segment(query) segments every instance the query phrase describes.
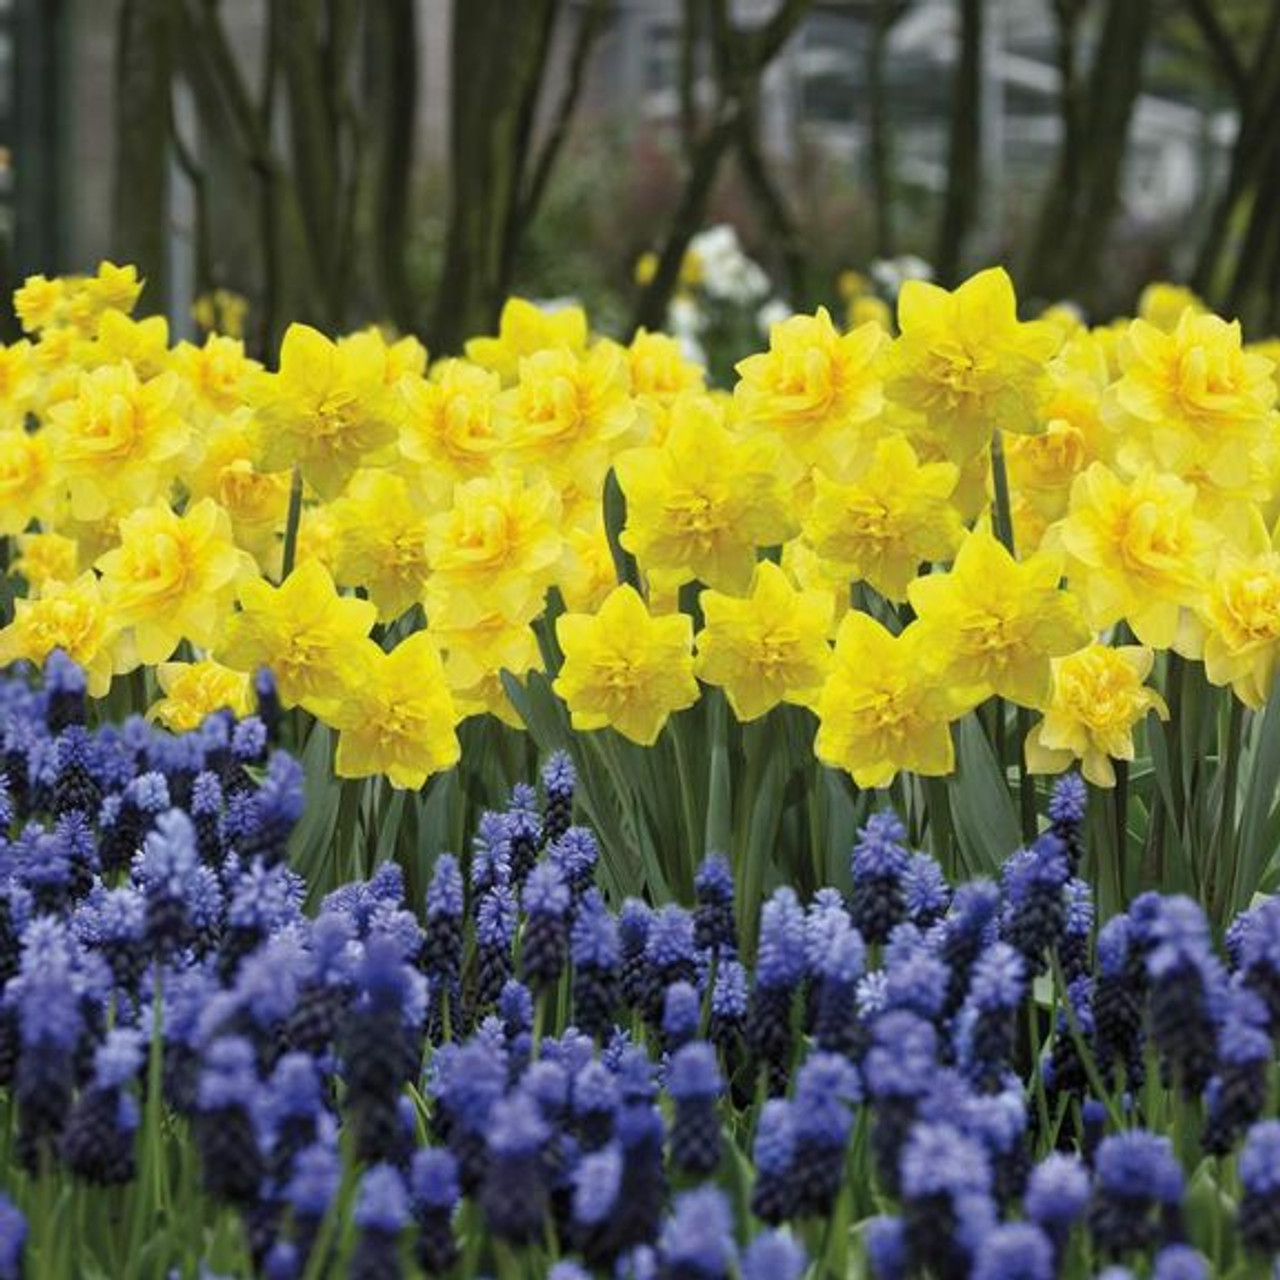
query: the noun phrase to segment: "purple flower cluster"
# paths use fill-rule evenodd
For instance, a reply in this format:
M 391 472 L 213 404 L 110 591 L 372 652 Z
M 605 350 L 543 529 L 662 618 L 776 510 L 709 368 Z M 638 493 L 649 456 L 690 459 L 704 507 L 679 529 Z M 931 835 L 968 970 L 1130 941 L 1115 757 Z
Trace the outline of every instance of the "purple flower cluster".
M 713 854 L 697 874 L 695 904 L 624 902 L 615 914 L 594 882 L 599 850 L 592 832 L 574 824 L 574 773 L 566 756 L 549 762 L 540 789 L 518 787 L 507 810 L 482 815 L 468 860 L 439 853 L 424 900 L 412 903 L 393 864 L 330 894 L 311 915 L 283 854 L 302 801 L 298 765 L 270 745 L 269 718 L 213 716 L 196 732 L 174 738 L 139 722 L 88 732 L 71 667 L 56 657 L 41 691 L 19 678 L 0 685 L 0 1119 L 8 1101 L 18 1122 L 13 1156 L 32 1172 L 60 1168 L 79 1182 L 111 1186 L 134 1178 L 152 1027 L 159 1025 L 164 1104 L 193 1134 L 205 1194 L 238 1213 L 259 1272 L 282 1280 L 328 1269 L 326 1219 L 345 1216 L 346 1275 L 398 1277 L 410 1256 L 430 1276 L 548 1245 L 560 1259 L 551 1274 L 789 1280 L 806 1272 L 805 1240 L 848 1199 L 868 1221 L 859 1233 L 872 1276 L 1052 1280 L 1084 1256 L 1170 1277 L 1197 1274 L 1184 1207 L 1189 1177 L 1147 1105 L 1201 1107 L 1204 1151 L 1238 1158 L 1240 1246 L 1260 1265 L 1280 1248 L 1280 1130 L 1264 1117 L 1280 1012 L 1280 906 L 1267 902 L 1239 920 L 1223 962 L 1195 903 L 1147 895 L 1099 931 L 1078 867 L 1083 813 L 1076 779 L 1059 785 L 1046 835 L 1010 860 L 1000 881 L 951 887 L 891 814 L 871 819 L 852 854 L 852 894 L 824 888 L 808 903 L 783 886 L 764 903 L 755 956 L 744 954 L 736 925 L 733 868 Z M 21 1213 L 0 1197 L 0 1275 L 19 1274 L 26 1233 Z

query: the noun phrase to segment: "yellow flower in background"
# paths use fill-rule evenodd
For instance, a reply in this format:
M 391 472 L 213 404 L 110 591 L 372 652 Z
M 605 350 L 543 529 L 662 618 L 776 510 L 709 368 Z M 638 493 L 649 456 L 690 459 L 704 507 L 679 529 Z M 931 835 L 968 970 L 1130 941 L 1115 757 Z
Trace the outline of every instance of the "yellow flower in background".
M 831 669 L 819 695 L 816 708 L 820 723 L 813 748 L 821 762 L 849 771 L 859 788 L 884 787 L 902 770 L 926 776 L 940 776 L 952 772 L 955 760 L 949 723 L 965 710 L 945 681 L 929 673 L 918 627 L 913 625 L 896 637 L 868 615 L 852 610 L 843 618 L 837 637 Z
M 1096 642 L 1072 654 L 1053 660 L 1053 698 L 1042 720 L 1031 729 L 1024 748 L 1028 771 L 1035 773 L 1060 773 L 1079 760 L 1084 777 L 1096 786 L 1115 786 L 1114 759 L 1133 761 L 1135 754 L 1133 730 L 1153 709 L 1161 719 L 1168 719 L 1168 710 L 1160 694 L 1144 685 L 1154 663 L 1151 649 L 1141 646 L 1110 647 Z
M 261 426 L 263 470 L 286 470 L 298 464 L 306 481 L 326 500 L 336 497 L 357 468 L 370 462 L 398 439 L 400 402 L 384 381 L 385 357 L 381 344 L 367 342 L 338 345 L 310 326 L 292 323 L 283 338 L 279 373 L 259 375 L 248 383 L 248 401 L 256 408 Z
M 993 693 L 1022 706 L 1040 708 L 1048 701 L 1051 684 L 1050 659 L 1072 652 L 1088 641 L 1090 635 L 1076 598 L 1059 587 L 1064 562 L 1060 553 L 1036 552 L 1019 563 L 985 526 L 966 536 L 949 572 L 918 577 L 909 584 L 908 598 L 919 619 L 920 643 L 932 663 L 975 704 Z
M 129 363 L 103 366 L 81 376 L 75 398 L 50 407 L 47 428 L 58 475 L 67 483 L 73 516 L 90 522 L 142 506 L 163 494 L 176 472 L 191 433 L 180 411 L 180 379 L 170 371 L 143 383 Z
M 283 706 L 304 705 L 322 717 L 353 686 L 362 681 L 375 645 L 367 638 L 377 616 L 373 603 L 339 595 L 327 570 L 316 560 L 300 564 L 279 588 L 260 578 L 242 582 L 239 592 L 241 610 L 228 619 L 225 638 L 216 656 L 227 665 L 249 673 L 265 665 L 276 677 Z
M 566 535 L 568 553 L 556 581 L 567 608 L 576 612 L 593 612 L 613 588 L 618 585 L 617 570 L 603 520 L 597 516 L 591 523 L 571 528 Z
M 612 342 L 599 342 L 584 356 L 565 348 L 540 351 L 521 360 L 519 385 L 501 394 L 495 403 L 499 426 L 514 457 L 528 467 L 545 469 L 555 485 L 598 493 L 615 449 L 628 442 L 638 426 L 638 413 L 630 392 L 630 368 L 625 350 Z
M 1038 509 L 1046 520 L 1058 519 L 1066 512 L 1073 481 L 1089 462 L 1084 432 L 1064 418 L 1052 418 L 1041 434 L 1033 436 L 1010 436 L 1004 444 L 1010 489 Z
M 96 334 L 96 340 L 86 353 L 87 361 L 94 365 L 128 361 L 142 379 L 154 378 L 167 369 L 169 361 L 169 329 L 167 320 L 162 316 L 152 316 L 138 321 L 119 311 L 106 311 L 101 317 Z
M 758 564 L 750 594 L 743 600 L 708 590 L 699 597 L 706 625 L 696 638 L 695 674 L 706 683 L 722 686 L 738 720 L 746 722 L 758 718 L 782 702 L 813 706 L 831 663 L 831 651 L 828 642 L 835 599 L 829 592 L 795 589 L 783 570 L 768 560 Z
M 737 420 L 744 429 L 774 431 L 804 462 L 830 464 L 850 443 L 857 428 L 879 415 L 884 401 L 876 357 L 886 339 L 883 329 L 871 322 L 843 335 L 837 331 L 824 307 L 811 316 L 797 315 L 771 326 L 769 352 L 749 356 L 736 365 L 740 380 L 734 390 Z
M 627 519 L 620 540 L 646 571 L 655 570 L 679 582 L 699 580 L 718 590 L 741 592 L 748 587 L 756 559 L 756 547 L 779 545 L 796 531 L 790 496 L 779 479 L 779 444 L 770 436 L 735 437 L 724 427 L 721 410 L 711 398 L 695 394 L 682 398 L 673 409 L 671 424 L 663 445 L 632 449 L 618 456 L 613 466 L 627 502 Z
M 902 601 L 922 562 L 949 559 L 964 532 L 950 499 L 957 482 L 957 468 L 949 462 L 918 464 L 915 452 L 905 438 L 894 434 L 879 441 L 864 472 L 848 482 L 837 482 L 815 472 L 813 502 L 804 520 L 804 536 L 817 553 L 851 580 L 866 581 L 890 600 Z
M 244 408 L 216 420 L 199 441 L 200 452 L 198 461 L 191 462 L 183 473 L 183 481 L 192 499 L 213 498 L 226 510 L 231 519 L 236 542 L 265 564 L 273 553 L 277 536 L 286 523 L 291 478 L 288 472 L 263 472 L 257 468 L 261 450 L 250 410 Z
M 11 426 L 20 427 L 24 425 L 23 417 L 32 406 L 39 391 L 39 380 L 31 342 L 24 339 L 9 345 L 0 344 L 0 427 Z
M 887 334 L 893 334 L 893 313 L 888 303 L 874 295 L 855 296 L 850 300 L 846 312 L 846 329 L 852 330 L 869 323 L 877 325 Z
M 698 686 L 693 674 L 691 618 L 680 613 L 653 618 L 638 593 L 628 584 L 613 590 L 595 615 L 567 613 L 557 618 L 556 635 L 566 660 L 553 686 L 555 691 L 567 704 L 574 729 L 587 730 L 611 727 L 632 741 L 647 746 L 654 743 L 670 714 L 694 704 L 698 697 Z
M 51 327 L 60 321 L 66 295 L 66 284 L 62 278 L 49 279 L 40 273 L 26 278 L 22 286 L 14 292 L 14 310 L 25 332 L 35 334 Z
M 1247 343 L 1244 349 L 1246 354 L 1266 358 L 1272 362 L 1272 379 L 1276 386 L 1278 395 L 1280 395 L 1280 338 L 1271 338 L 1256 342 Z
M 1247 508 L 1239 544 L 1225 543 L 1202 602 L 1197 609 L 1197 620 L 1203 636 L 1194 656 L 1203 657 L 1206 676 L 1213 685 L 1230 685 L 1241 701 L 1256 711 L 1264 706 L 1270 695 L 1280 648 L 1280 556 L 1257 508 Z
M 235 339 L 243 338 L 244 323 L 249 308 L 248 299 L 235 292 L 222 287 L 199 295 L 195 300 L 191 309 L 192 318 L 199 327 L 208 334 L 220 334 Z
M 164 503 L 136 510 L 120 520 L 120 546 L 98 558 L 97 566 L 103 575 L 103 590 L 117 622 L 133 629 L 139 657 L 144 663 L 153 664 L 167 660 L 182 639 L 209 649 L 219 640 L 230 611 L 238 579 L 253 571 L 252 559 L 233 545 L 230 517 L 213 501 L 205 498 L 181 516 Z
M 469 615 L 455 612 L 455 621 L 441 622 L 431 618 L 428 628 L 444 655 L 445 677 L 453 696 L 459 719 L 486 713 L 492 714 L 513 727 L 523 727 L 523 723 L 511 703 L 501 679 L 501 673 L 506 670 L 518 678 L 543 665 L 536 635 L 528 624 L 513 624 L 497 612 Z
M 45 582 L 39 599 L 19 598 L 14 601 L 15 616 L 12 624 L 0 631 L 0 667 L 22 660 L 41 665 L 54 649 L 60 649 L 85 669 L 89 694 L 94 697 L 106 696 L 114 673 L 125 668 L 118 660 L 119 625 L 105 601 L 96 575 L 88 571 L 71 582 Z
M 1140 294 L 1137 312 L 1138 318 L 1169 334 L 1176 329 L 1184 313 L 1188 310 L 1197 314 L 1205 312 L 1206 308 L 1203 300 L 1188 287 L 1162 281 L 1156 281 L 1147 285 Z
M 401 477 L 387 471 L 363 470 L 356 473 L 343 496 L 331 505 L 331 513 L 337 527 L 334 570 L 337 579 L 344 584 L 363 587 L 377 608 L 380 622 L 392 622 L 421 600 L 428 577 L 427 556 L 427 516 L 411 499 L 409 487 Z
M 455 729 L 456 712 L 445 679 L 441 660 L 431 635 L 419 631 L 400 642 L 392 652 L 385 653 L 373 646 L 368 664 L 331 713 L 331 723 L 340 730 L 334 769 L 339 777 L 358 778 L 384 774 L 395 788 L 418 790 L 431 775 L 454 766 L 460 757 L 460 746 Z
M 850 578 L 844 570 L 820 557 L 802 537 L 789 541 L 782 549 L 780 560 L 781 566 L 793 582 L 803 590 L 820 591 L 832 597 L 834 609 L 828 638 L 833 640 L 844 615 L 851 608 Z
M 234 338 L 210 333 L 200 346 L 185 342 L 179 343 L 171 354 L 170 367 L 179 374 L 194 393 L 201 407 L 218 414 L 229 414 L 243 407 L 245 380 L 262 372 L 262 366 L 245 355 L 243 343 Z
M 415 337 L 408 335 L 389 342 L 381 329 L 376 326 L 369 326 L 364 329 L 338 338 L 337 347 L 362 363 L 379 363 L 381 367 L 381 380 L 386 387 L 394 388 L 404 379 L 420 379 L 426 371 L 428 355 L 426 347 Z
M 421 480 L 430 490 L 449 489 L 454 482 L 472 479 L 490 473 L 505 444 L 494 417 L 494 404 L 501 385 L 497 375 L 461 360 L 446 360 L 433 368 L 430 379 L 408 380 L 400 387 L 406 410 L 401 422 L 399 440 L 402 455 L 421 469 Z
M 574 355 L 582 355 L 587 351 L 588 328 L 585 312 L 578 306 L 544 308 L 522 298 L 512 297 L 504 304 L 499 320 L 498 336 L 473 338 L 465 344 L 466 357 L 478 365 L 496 373 L 507 386 L 515 383 L 520 373 L 520 363 L 525 358 L 539 352 L 563 349 Z
M 517 472 L 505 471 L 491 477 L 481 477 L 456 486 L 452 509 L 430 518 L 426 526 L 426 551 L 432 576 L 429 612 L 481 607 L 492 608 L 515 622 L 528 622 L 541 611 L 546 589 L 554 581 L 565 550 L 560 528 L 561 507 L 558 495 L 544 479 L 528 480 Z
M 1087 331 L 1083 315 L 1079 308 L 1068 302 L 1060 302 L 1045 308 L 1040 314 L 1039 319 L 1052 325 L 1060 331 L 1064 338 L 1069 339 L 1078 334 Z
M 1067 555 L 1069 584 L 1082 601 L 1088 623 L 1100 631 L 1125 618 L 1140 641 L 1155 648 L 1170 648 L 1177 637 L 1182 608 L 1196 606 L 1203 596 L 1218 539 L 1212 529 L 1195 515 L 1196 489 L 1176 477 L 1147 470 L 1126 482 L 1101 463 L 1095 463 L 1074 482 L 1068 514 L 1057 530 Z
M 17 556 L 12 566 L 13 571 L 27 582 L 30 597 L 38 597 L 50 582 L 69 582 L 78 575 L 79 563 L 79 549 L 76 540 L 61 534 L 40 532 L 19 535 L 16 540 Z
M 132 311 L 142 290 L 143 282 L 139 280 L 136 267 L 127 264 L 120 266 L 108 261 L 102 261 L 94 276 L 85 278 L 82 288 L 96 313 L 119 313 L 126 314 Z
M 53 481 L 52 459 L 47 434 L 43 432 L 30 433 L 20 428 L 0 430 L 0 537 L 21 534 L 33 519 L 46 520 L 57 505 L 57 494 Z
M 645 425 L 645 435 L 655 443 L 661 443 L 665 437 L 673 404 L 685 393 L 705 391 L 706 373 L 701 366 L 687 359 L 679 340 L 667 334 L 649 332 L 641 327 L 627 348 L 630 367 L 632 394 L 636 397 Z
M 189 663 L 174 662 L 162 663 L 155 669 L 163 696 L 147 712 L 148 718 L 157 720 L 175 732 L 186 732 L 198 728 L 210 714 L 225 709 L 230 710 L 238 719 L 250 715 L 256 706 L 250 675 L 226 667 L 210 659 Z
M 1002 268 L 991 268 L 970 278 L 953 292 L 921 280 L 906 280 L 898 296 L 898 336 L 889 351 L 885 376 L 885 393 L 900 404 L 922 414 L 955 461 L 963 461 L 986 448 L 994 430 L 1033 434 L 1041 425 L 1040 409 L 1045 390 L 1046 364 L 1062 344 L 1062 331 L 1044 321 L 1018 322 L 1013 282 Z
M 1270 360 L 1243 351 L 1239 324 L 1187 309 L 1171 334 L 1141 320 L 1133 321 L 1119 347 L 1122 375 L 1112 391 L 1118 407 L 1145 426 L 1158 465 L 1182 475 L 1194 468 L 1203 470 L 1215 486 L 1230 489 L 1249 483 L 1252 451 L 1275 429 L 1276 388 Z
M 308 561 L 319 563 L 332 573 L 337 560 L 338 550 L 338 525 L 329 506 L 303 506 L 299 525 L 295 564 L 300 565 Z

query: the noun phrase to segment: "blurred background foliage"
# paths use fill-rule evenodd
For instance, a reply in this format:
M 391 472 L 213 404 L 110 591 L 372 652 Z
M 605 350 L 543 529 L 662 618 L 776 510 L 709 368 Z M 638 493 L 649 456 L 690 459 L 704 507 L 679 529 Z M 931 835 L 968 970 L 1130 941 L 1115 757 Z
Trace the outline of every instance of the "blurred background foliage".
M 0 297 L 27 273 L 84 270 L 100 257 L 136 262 L 148 279 L 145 309 L 166 312 L 179 335 L 194 329 L 193 303 L 225 289 L 248 300 L 245 340 L 254 352 L 272 351 L 290 319 L 342 330 L 373 322 L 423 336 L 436 356 L 457 349 L 468 335 L 492 330 L 506 294 L 582 300 L 598 328 L 619 335 L 664 323 L 693 236 L 725 222 L 769 275 L 777 301 L 801 310 L 838 299 L 841 274 L 902 253 L 925 258 L 945 284 L 992 260 L 1010 264 L 1022 296 L 1046 303 L 1071 298 L 1097 320 L 1132 308 L 1140 287 L 1155 276 L 1186 281 L 1260 337 L 1280 323 L 1280 0 L 0 0 Z

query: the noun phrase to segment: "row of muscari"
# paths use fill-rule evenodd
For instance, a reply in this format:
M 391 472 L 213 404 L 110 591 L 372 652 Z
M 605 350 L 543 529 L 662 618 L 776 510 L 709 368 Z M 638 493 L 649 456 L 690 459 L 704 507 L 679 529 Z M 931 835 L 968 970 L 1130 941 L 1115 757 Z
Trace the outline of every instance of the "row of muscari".
M 495 1250 L 539 1249 L 558 1280 L 591 1274 L 695 1280 L 786 1280 L 830 1267 L 800 1243 L 850 1195 L 870 1217 L 858 1234 L 874 1277 L 1009 1280 L 1141 1272 L 1166 1280 L 1208 1276 L 1183 1212 L 1189 1173 L 1144 1108 L 1176 1098 L 1202 1118 L 1201 1150 L 1232 1161 L 1236 1204 L 1214 1235 L 1217 1264 L 1260 1275 L 1280 1248 L 1280 1122 L 1265 1117 L 1280 1009 L 1280 902 L 1268 902 L 1236 920 L 1220 961 L 1200 909 L 1188 899 L 1147 895 L 1096 931 L 1089 888 L 1077 877 L 1085 791 L 1073 776 L 1058 784 L 1046 834 L 1007 862 L 1001 881 L 950 887 L 930 857 L 909 853 L 895 817 L 874 816 L 853 852 L 851 896 L 824 889 L 806 907 L 785 887 L 764 904 L 754 966 L 740 959 L 730 868 L 715 856 L 701 867 L 694 909 L 629 901 L 614 915 L 593 884 L 598 847 L 590 830 L 572 824 L 574 773 L 563 755 L 479 824 L 466 878 L 452 855 L 438 856 L 421 915 L 410 909 L 395 865 L 331 894 L 313 919 L 302 913 L 304 886 L 285 864 L 287 838 L 303 807 L 299 765 L 271 746 L 279 709 L 264 678 L 257 717 L 212 716 L 197 732 L 175 738 L 139 722 L 88 731 L 81 672 L 54 654 L 41 688 L 18 676 L 0 683 L 0 1104 L 16 1110 L 14 1157 L 30 1173 L 104 1187 L 132 1180 L 157 1000 L 162 1018 L 163 1097 L 197 1143 L 204 1193 L 238 1211 L 260 1275 L 448 1273 L 471 1276 L 495 1263 Z M 344 1185 L 341 1146 L 361 1167 L 353 1204 L 354 1244 L 340 1261 L 327 1223 Z M 0 1197 L 0 1277 L 21 1275 L 28 1229 L 16 1207 Z M 731 1199 L 729 1142 L 741 1142 L 753 1167 L 745 1204 Z M 1066 994 L 1052 1012 L 1034 1003 L 1032 982 L 1041 977 Z M 1040 1060 L 1031 1062 L 1032 1024 L 1049 1019 Z

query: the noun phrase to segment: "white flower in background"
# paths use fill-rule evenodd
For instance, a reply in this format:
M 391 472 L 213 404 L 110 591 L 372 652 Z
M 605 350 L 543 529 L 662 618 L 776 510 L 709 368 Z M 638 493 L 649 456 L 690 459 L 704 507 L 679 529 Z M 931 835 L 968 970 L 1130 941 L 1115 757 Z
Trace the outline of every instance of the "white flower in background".
M 571 294 L 548 299 L 535 299 L 531 300 L 536 307 L 545 312 L 553 313 L 581 306 L 580 300 Z
M 707 325 L 707 319 L 704 313 L 693 298 L 685 294 L 676 294 L 669 303 L 667 317 L 668 328 L 676 337 L 695 336 L 704 331 Z
M 759 331 L 765 338 L 769 337 L 773 325 L 789 318 L 793 313 L 792 308 L 782 299 L 775 297 L 770 299 L 760 307 L 756 314 L 756 325 Z
M 690 252 L 697 264 L 699 274 L 698 285 L 712 299 L 742 306 L 753 305 L 769 294 L 769 281 L 763 269 L 744 253 L 733 225 L 720 224 L 698 234 L 690 243 Z
M 869 273 L 876 284 L 884 293 L 891 297 L 896 297 L 903 284 L 910 280 L 932 280 L 934 275 L 932 267 L 917 255 L 906 254 L 890 259 L 878 259 L 870 264 Z

